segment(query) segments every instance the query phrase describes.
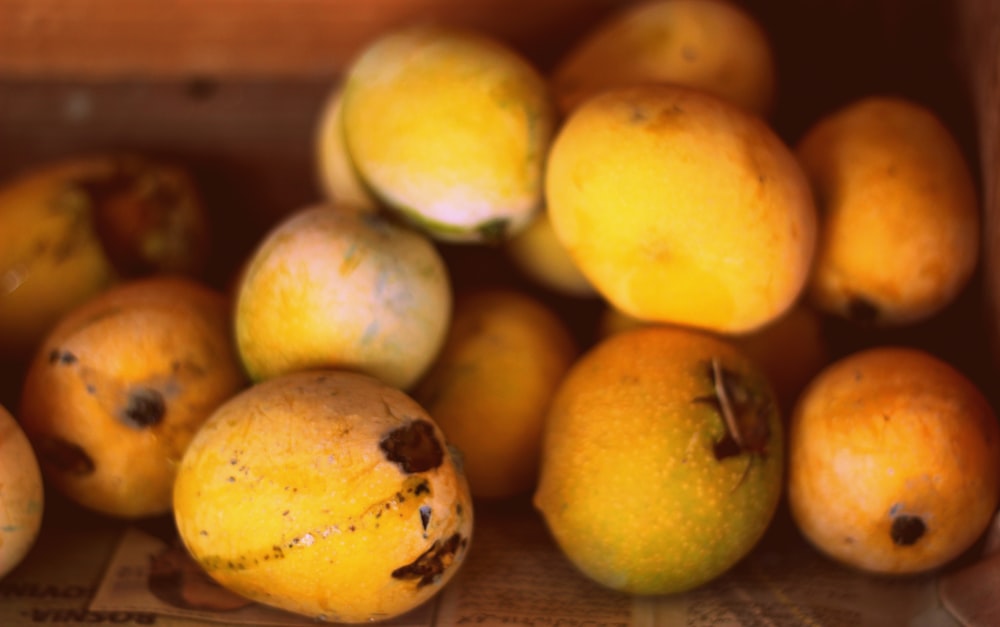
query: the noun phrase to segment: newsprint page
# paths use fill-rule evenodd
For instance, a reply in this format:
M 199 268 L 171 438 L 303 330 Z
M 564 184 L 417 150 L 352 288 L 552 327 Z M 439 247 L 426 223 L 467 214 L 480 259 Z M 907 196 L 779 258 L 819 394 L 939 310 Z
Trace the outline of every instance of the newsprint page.
M 913 578 L 894 579 L 866 576 L 835 565 L 804 544 L 788 521 L 779 520 L 755 551 L 726 575 L 695 591 L 669 597 L 635 598 L 603 589 L 582 576 L 560 553 L 530 503 L 518 501 L 477 508 L 475 530 L 469 553 L 459 573 L 434 599 L 404 616 L 378 624 L 396 627 L 503 626 L 560 627 L 741 627 L 745 626 L 914 627 L 1000 626 L 1000 532 L 993 529 L 968 558 L 940 573 Z M 186 627 L 316 625 L 315 621 L 252 603 L 217 586 L 203 574 L 185 552 L 169 520 L 111 523 L 58 501 L 49 508 L 41 536 L 27 559 L 0 583 L 0 625 L 154 625 L 160 627 Z

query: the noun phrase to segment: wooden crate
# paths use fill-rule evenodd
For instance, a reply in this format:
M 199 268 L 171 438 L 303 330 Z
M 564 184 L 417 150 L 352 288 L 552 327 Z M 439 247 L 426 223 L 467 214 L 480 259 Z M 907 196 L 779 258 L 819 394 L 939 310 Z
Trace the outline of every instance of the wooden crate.
M 213 210 L 214 262 L 208 279 L 222 288 L 263 232 L 283 216 L 321 197 L 314 171 L 313 136 L 320 108 L 347 64 L 363 45 L 388 28 L 417 19 L 440 19 L 479 28 L 513 44 L 546 71 L 576 38 L 627 0 L 549 0 L 537 2 L 434 0 L 169 0 L 0 0 L 0 177 L 55 157 L 110 148 L 130 148 L 179 160 L 193 168 Z M 994 382 L 1000 344 L 1000 109 L 1000 3 L 995 0 L 747 0 L 743 3 L 759 18 L 772 37 L 778 58 L 779 100 L 771 123 L 786 140 L 792 143 L 819 114 L 860 95 L 886 91 L 909 96 L 935 109 L 957 136 L 978 177 L 984 220 L 984 253 L 978 274 L 954 306 L 933 320 L 878 339 L 918 343 L 961 365 L 996 403 L 1000 395 Z M 509 268 L 496 265 L 491 251 L 446 246 L 446 254 L 457 259 L 455 283 L 521 281 Z M 575 320 L 582 338 L 592 326 L 594 309 L 578 302 L 556 299 L 552 302 Z M 858 345 L 845 343 L 834 350 L 844 354 Z

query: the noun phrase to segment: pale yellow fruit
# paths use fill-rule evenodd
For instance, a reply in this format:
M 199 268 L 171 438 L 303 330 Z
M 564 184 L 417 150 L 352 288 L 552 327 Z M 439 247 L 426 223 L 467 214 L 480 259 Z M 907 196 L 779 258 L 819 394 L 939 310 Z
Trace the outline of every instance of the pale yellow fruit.
M 589 97 L 605 89 L 641 83 L 673 83 L 698 88 L 731 101 L 759 115 L 768 115 L 773 107 L 776 88 L 776 63 L 769 36 L 758 21 L 742 5 L 726 0 L 652 0 L 629 4 L 599 24 L 573 47 L 558 64 L 551 79 L 556 100 L 561 112 L 567 113 Z
M 981 225 L 975 184 L 967 163 L 953 135 L 932 110 L 916 102 L 894 97 L 874 96 L 855 101 L 817 121 L 803 136 L 796 151 L 815 189 L 820 216 L 820 236 L 808 292 L 811 302 L 825 311 L 864 323 L 883 325 L 907 324 L 927 319 L 951 303 L 971 277 L 979 258 Z
M 5 407 L 0 406 L 0 575 L 4 577 L 23 561 L 36 542 L 43 518 L 45 499 L 43 480 L 35 453 L 22 428 Z
M 342 121 L 342 86 L 338 84 L 331 90 L 323 107 L 317 124 L 315 153 L 316 159 L 317 177 L 321 191 L 328 201 L 376 210 L 380 204 L 366 188 L 358 174 L 346 145 Z
M 366 372 L 400 388 L 408 388 L 425 372 L 441 348 L 450 322 L 452 299 L 448 268 L 431 240 L 421 233 L 392 222 L 375 213 L 344 205 L 315 205 L 297 211 L 275 226 L 261 241 L 241 273 L 236 290 L 234 324 L 237 349 L 251 379 L 261 380 L 296 370 L 322 366 L 334 366 Z
M 198 276 L 207 262 L 209 239 L 207 211 L 192 177 L 183 167 L 131 154 L 101 153 L 36 164 L 0 185 L 0 359 L 27 358 L 61 315 L 117 281 L 164 270 Z
M 509 289 L 484 289 L 463 293 L 456 302 L 452 326 L 442 352 L 414 393 L 414 397 L 433 416 L 449 438 L 464 454 L 466 474 L 473 496 L 483 498 L 505 498 L 529 492 L 536 482 L 544 418 L 554 391 L 576 356 L 575 340 L 567 326 L 548 306 L 527 294 Z
M 519 270 L 531 280 L 543 287 L 565 295 L 583 297 L 595 296 L 597 292 L 579 269 L 565 248 L 556 236 L 547 212 L 543 210 L 526 228 L 513 236 L 506 242 L 505 249 L 508 256 Z
M 366 375 L 333 370 L 295 372 L 270 379 L 235 396 L 217 410 L 192 441 L 179 467 L 174 494 L 174 514 L 179 534 L 192 555 L 211 577 L 230 590 L 259 602 L 328 622 L 361 622 L 388 619 L 418 606 L 437 593 L 456 573 L 465 559 L 473 530 L 473 505 L 468 487 L 440 429 L 423 409 L 403 392 Z
M 557 390 L 546 421 L 540 478 L 534 501 L 561 549 L 583 573 L 605 586 L 633 594 L 670 594 L 697 587 L 721 575 L 743 558 L 760 540 L 774 515 L 783 489 L 784 435 L 777 405 L 764 374 L 732 343 L 692 329 L 653 326 L 618 333 L 601 342 L 577 360 Z
M 1000 499 L 1000 425 L 987 399 L 961 371 L 929 353 L 907 347 L 879 346 L 843 357 L 819 374 L 802 395 L 792 416 L 789 439 L 788 501 L 793 518 L 806 538 L 828 556 L 852 567 L 882 574 L 916 574 L 942 567 L 971 547 L 991 523 Z
M 45 337 L 30 365 L 25 380 L 18 417 L 36 451 L 47 482 L 71 500 L 100 513 L 121 518 L 137 518 L 164 514 L 170 510 L 172 485 L 177 466 L 191 437 L 216 407 L 247 384 L 232 343 L 229 301 L 220 293 L 191 279 L 160 275 L 118 283 L 69 311 Z
M 479 32 L 439 26 L 415 25 L 387 32 L 367 46 L 348 69 L 343 94 L 342 117 L 347 146 L 362 179 L 380 201 L 435 238 L 452 241 L 499 241 L 525 227 L 541 208 L 543 167 L 556 118 L 546 81 L 528 61 L 510 47 Z
M 723 333 L 743 333 L 762 327 L 789 309 L 799 297 L 809 274 L 816 238 L 816 212 L 808 182 L 791 151 L 765 122 L 733 104 L 700 91 L 669 85 L 646 85 L 605 91 L 574 110 L 555 139 L 547 165 L 546 193 L 549 216 L 557 236 L 585 276 L 611 304 L 627 314 L 645 320 L 683 324 Z

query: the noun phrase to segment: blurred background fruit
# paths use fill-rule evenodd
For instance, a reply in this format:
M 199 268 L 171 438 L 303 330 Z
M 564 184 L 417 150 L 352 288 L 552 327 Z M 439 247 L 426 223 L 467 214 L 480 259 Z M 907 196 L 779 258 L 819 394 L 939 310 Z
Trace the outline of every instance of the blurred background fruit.
M 0 406 L 0 575 L 4 577 L 22 562 L 34 545 L 40 530 L 45 510 L 45 490 L 41 473 L 35 452 L 20 425 L 4 406 Z
M 510 260 L 527 278 L 540 286 L 560 294 L 575 297 L 593 297 L 599 294 L 582 273 L 554 232 L 548 212 L 543 210 L 528 226 L 505 242 L 505 253 Z
M 667 83 L 691 86 L 726 99 L 764 117 L 771 113 L 776 97 L 777 65 L 768 34 L 743 4 L 726 0 L 654 0 L 626 3 L 579 38 L 562 57 L 551 74 L 551 81 L 559 111 L 564 115 L 590 97 L 606 89 L 644 83 Z
M 458 294 L 448 338 L 440 354 L 414 392 L 414 397 L 432 415 L 453 444 L 463 453 L 465 470 L 473 497 L 500 499 L 529 493 L 536 485 L 543 424 L 554 391 L 577 356 L 576 342 L 563 320 L 541 301 L 514 289 L 483 289 Z
M 972 277 L 980 256 L 980 212 L 973 174 L 953 135 L 932 110 L 916 102 L 896 97 L 870 96 L 847 104 L 815 121 L 795 148 L 816 193 L 820 222 L 815 265 L 807 292 L 812 303 L 825 311 L 863 324 L 898 325 L 924 320 L 949 305 Z
M 195 183 L 183 166 L 133 154 L 100 153 L 33 165 L 0 184 L 0 360 L 15 362 L 30 355 L 45 334 L 62 314 L 118 280 L 165 271 L 197 276 L 204 271 L 209 251 L 208 216 Z
M 315 149 L 317 178 L 322 195 L 329 202 L 351 205 L 361 208 L 379 209 L 380 202 L 371 194 L 360 177 L 346 144 L 342 115 L 343 105 L 342 85 L 338 82 L 330 91 L 322 108 L 317 124 Z

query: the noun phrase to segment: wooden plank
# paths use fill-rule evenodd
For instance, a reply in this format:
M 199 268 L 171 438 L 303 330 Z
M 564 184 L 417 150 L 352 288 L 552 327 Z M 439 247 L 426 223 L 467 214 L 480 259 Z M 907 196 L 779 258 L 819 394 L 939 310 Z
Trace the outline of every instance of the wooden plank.
M 1000 181 L 997 176 L 1000 171 L 1000 4 L 994 0 L 963 0 L 959 5 L 957 26 L 959 47 L 956 51 L 973 101 L 980 167 L 982 203 L 984 217 L 982 270 L 985 307 L 984 318 L 993 355 L 1000 364 Z
M 478 28 L 510 42 L 544 63 L 574 37 L 624 0 L 547 0 L 515 7 L 505 0 L 360 0 L 160 0 L 153 2 L 130 0 L 0 0 L 0 76 L 113 79 L 127 77 L 150 79 L 198 75 L 240 77 L 325 77 L 337 74 L 363 45 L 388 28 L 415 20 L 438 20 Z

